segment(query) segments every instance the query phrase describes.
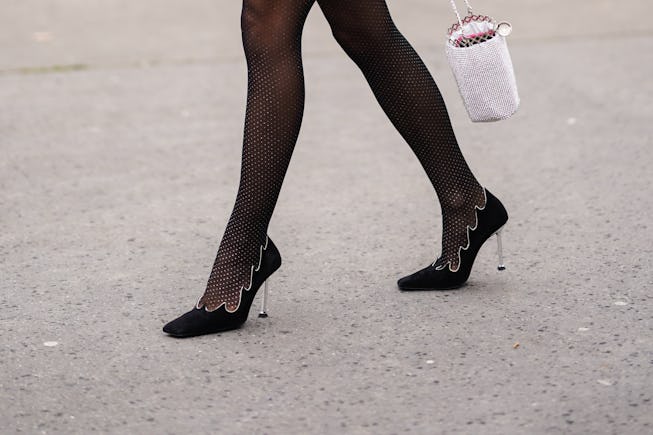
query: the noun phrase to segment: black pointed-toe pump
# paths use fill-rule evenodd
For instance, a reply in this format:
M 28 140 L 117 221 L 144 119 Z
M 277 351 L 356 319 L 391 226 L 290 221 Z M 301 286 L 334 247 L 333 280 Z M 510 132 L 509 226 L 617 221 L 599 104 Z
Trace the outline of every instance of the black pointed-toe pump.
M 452 270 L 449 263 L 443 265 L 439 264 L 437 260 L 430 265 L 412 274 L 398 280 L 398 286 L 400 290 L 408 291 L 415 290 L 446 290 L 458 288 L 465 284 L 470 274 L 475 259 L 479 250 L 486 240 L 496 233 L 497 239 L 499 261 L 498 270 L 504 270 L 501 236 L 501 232 L 508 219 L 508 215 L 503 205 L 495 196 L 485 189 L 486 200 L 484 208 L 476 210 L 477 216 L 476 227 L 468 229 L 469 242 L 467 247 L 461 247 L 459 263 L 457 270 Z
M 259 288 L 264 284 L 264 289 L 261 310 L 258 317 L 267 317 L 268 279 L 281 265 L 281 255 L 271 239 L 266 238 L 266 243 L 262 248 L 260 262 L 257 269 L 252 265 L 250 287 L 242 289 L 241 298 L 238 308 L 233 312 L 228 312 L 224 304 L 214 311 L 209 311 L 204 307 L 195 307 L 190 311 L 165 325 L 162 330 L 171 336 L 181 338 L 189 337 L 236 329 L 243 325 L 247 319 L 253 301 Z

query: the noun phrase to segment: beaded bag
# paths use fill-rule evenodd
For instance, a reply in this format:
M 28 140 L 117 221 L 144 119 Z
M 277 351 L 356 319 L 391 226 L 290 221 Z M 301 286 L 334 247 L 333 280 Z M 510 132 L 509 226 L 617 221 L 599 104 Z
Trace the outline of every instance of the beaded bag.
M 465 106 L 472 122 L 483 122 L 496 121 L 508 118 L 516 112 L 520 103 L 512 60 L 507 46 L 506 37 L 511 33 L 512 27 L 507 21 L 498 23 L 489 16 L 474 14 L 469 1 L 465 0 L 467 15 L 461 18 L 454 0 L 449 0 L 457 17 L 457 22 L 448 29 L 448 38 L 445 51 Z

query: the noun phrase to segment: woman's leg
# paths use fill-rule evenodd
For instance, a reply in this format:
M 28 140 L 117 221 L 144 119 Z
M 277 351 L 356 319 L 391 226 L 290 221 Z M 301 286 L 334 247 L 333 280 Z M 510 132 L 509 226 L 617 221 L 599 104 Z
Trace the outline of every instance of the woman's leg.
M 198 307 L 204 306 L 211 311 L 224 304 L 228 311 L 234 311 L 239 305 L 241 286 L 247 286 L 250 280 L 250 268 L 259 262 L 260 248 L 266 241 L 266 233 L 299 132 L 304 109 L 304 85 L 301 52 L 301 35 L 306 17 L 315 0 L 244 0 L 241 19 L 243 43 L 248 69 L 247 101 L 239 188 L 233 209 L 218 250 L 205 292 L 198 302 Z
M 459 263 L 459 248 L 467 244 L 467 226 L 473 227 L 476 219 L 475 206 L 483 207 L 485 203 L 485 191 L 470 170 L 462 154 L 453 131 L 445 104 L 436 84 L 420 57 L 396 27 L 389 13 L 385 0 L 317 0 L 331 27 L 334 36 L 343 49 L 362 71 L 383 110 L 416 155 L 427 174 L 439 198 L 443 217 L 442 251 L 436 265 L 449 264 L 450 269 L 457 270 Z

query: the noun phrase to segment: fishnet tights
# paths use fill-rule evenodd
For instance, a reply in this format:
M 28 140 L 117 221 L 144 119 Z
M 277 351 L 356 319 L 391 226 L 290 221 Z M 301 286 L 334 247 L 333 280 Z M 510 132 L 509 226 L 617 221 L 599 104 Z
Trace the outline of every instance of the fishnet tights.
M 248 84 L 240 183 L 234 207 L 221 241 L 206 289 L 198 304 L 212 310 L 224 304 L 228 311 L 235 311 L 240 304 L 241 288 L 249 285 L 252 265 L 258 264 L 261 246 L 265 244 L 266 233 L 299 132 L 304 108 L 304 85 L 301 52 L 301 36 L 305 20 L 315 0 L 244 0 L 242 16 L 243 43 L 248 67 Z M 383 110 L 418 158 L 433 186 L 440 202 L 443 217 L 442 250 L 435 266 L 448 265 L 451 270 L 457 270 L 459 263 L 459 249 L 467 244 L 467 228 L 476 225 L 475 206 L 484 207 L 484 190 L 471 172 L 458 146 L 443 99 L 430 73 L 418 55 L 394 25 L 384 0 L 317 0 L 338 43 L 361 70 Z

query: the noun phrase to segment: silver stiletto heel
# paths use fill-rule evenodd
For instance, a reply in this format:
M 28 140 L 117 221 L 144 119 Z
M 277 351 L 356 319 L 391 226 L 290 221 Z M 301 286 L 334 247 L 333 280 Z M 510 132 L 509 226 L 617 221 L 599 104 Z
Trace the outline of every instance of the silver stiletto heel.
M 503 261 L 503 253 L 502 244 L 501 233 L 503 229 L 504 228 L 501 228 L 495 233 L 497 237 L 497 250 L 499 262 L 498 266 L 498 270 L 501 271 L 505 270 L 506 268 Z
M 263 294 L 262 296 L 261 309 L 258 316 L 260 318 L 264 318 L 268 317 L 267 310 L 268 287 L 268 282 L 269 278 L 264 282 Z

